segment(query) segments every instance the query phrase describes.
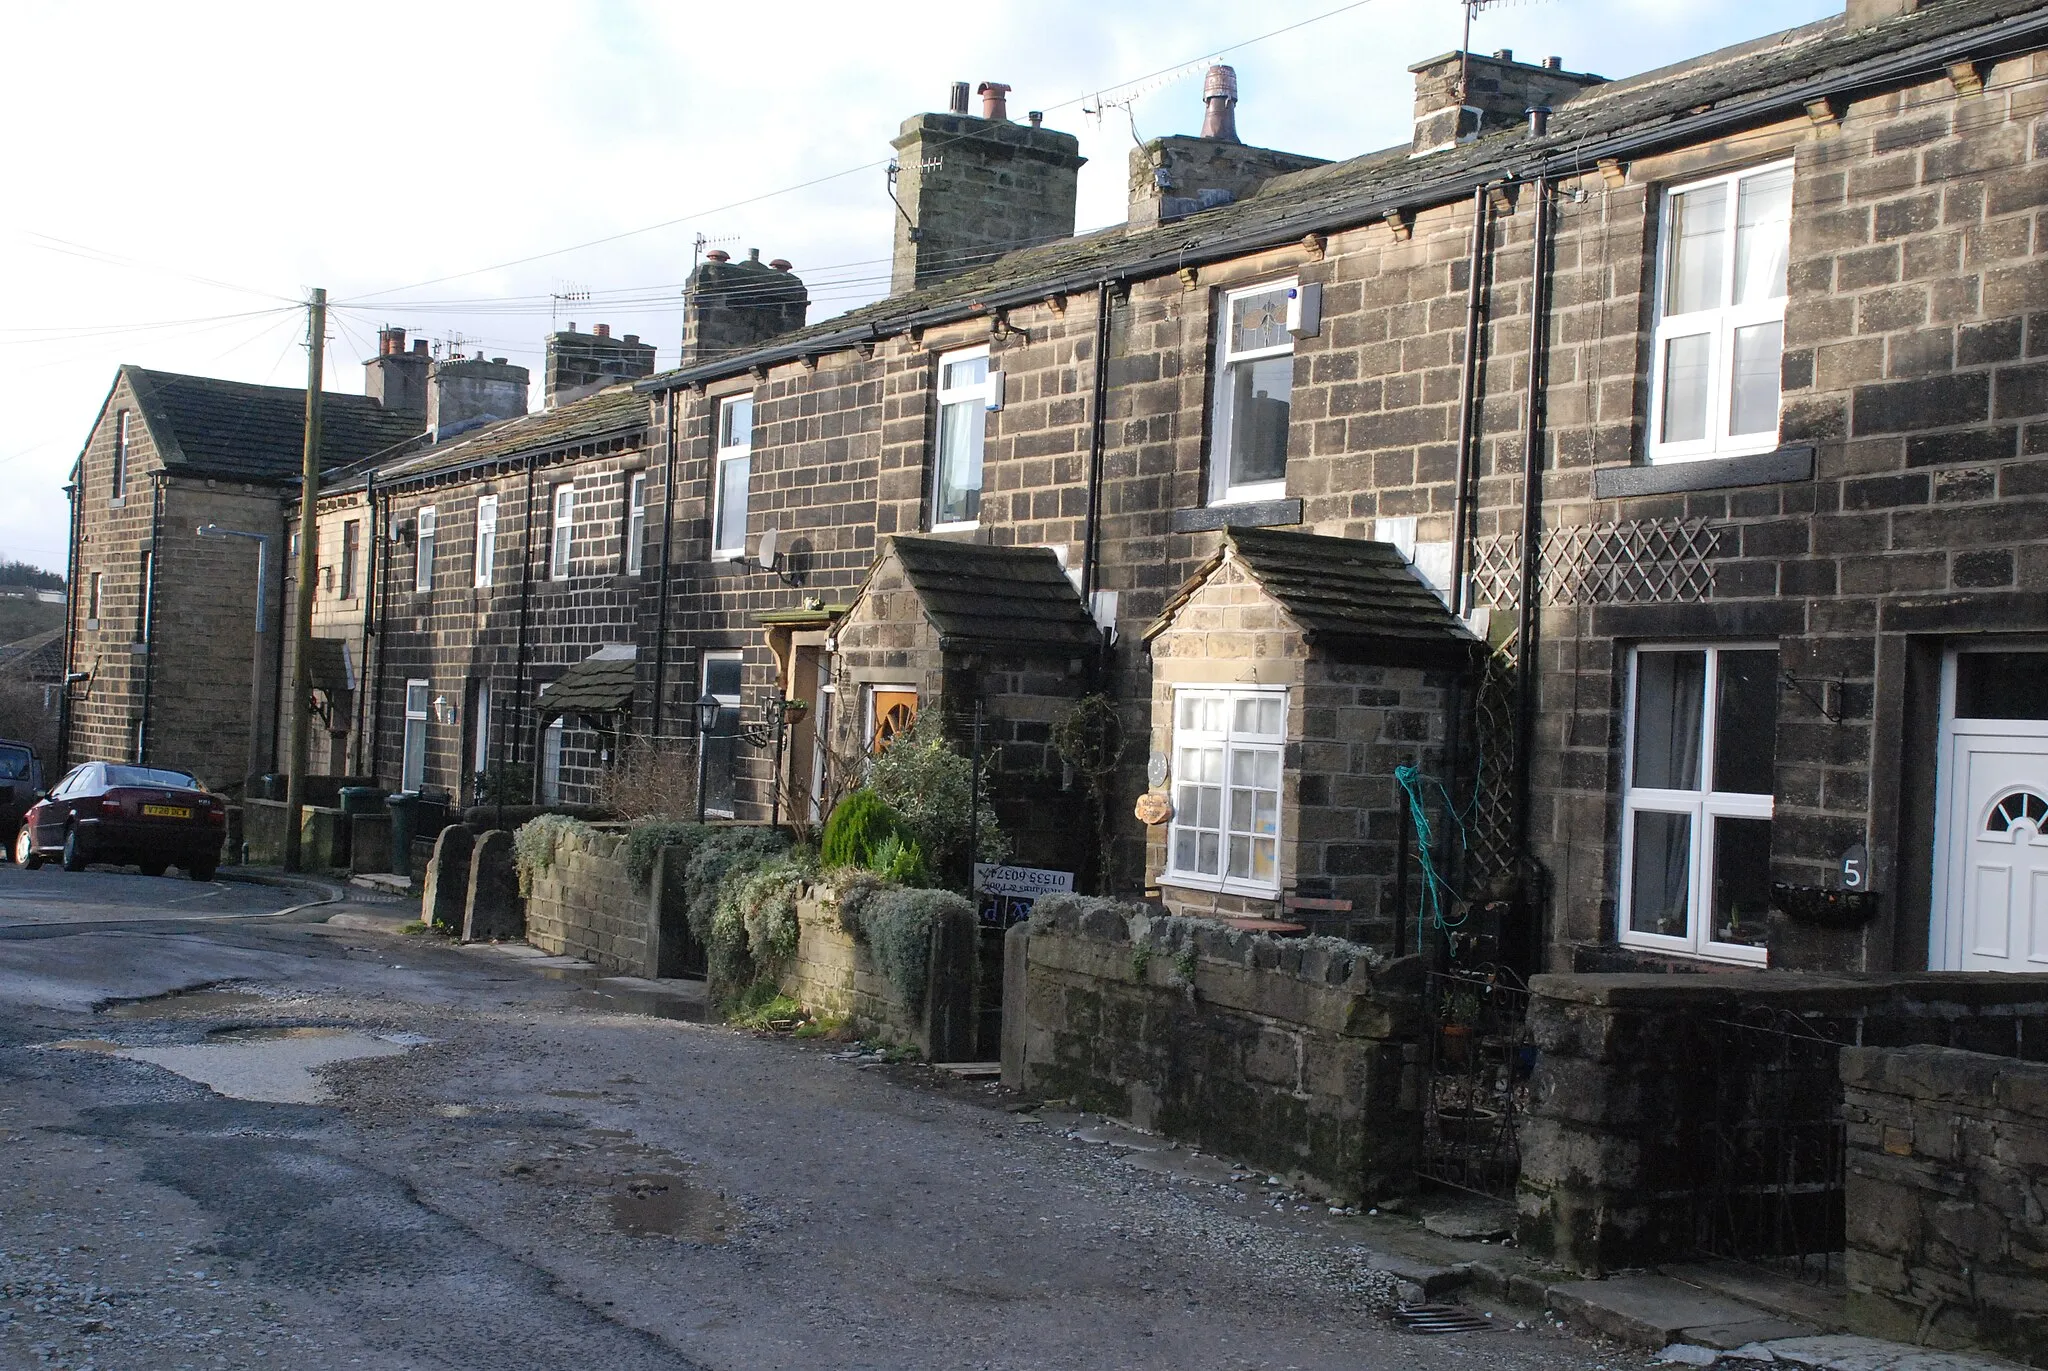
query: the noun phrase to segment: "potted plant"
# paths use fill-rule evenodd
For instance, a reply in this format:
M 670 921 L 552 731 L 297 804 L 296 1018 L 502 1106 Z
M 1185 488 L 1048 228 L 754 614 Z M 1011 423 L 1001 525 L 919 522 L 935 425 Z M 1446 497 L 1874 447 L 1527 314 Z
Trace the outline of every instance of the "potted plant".
M 1463 1067 L 1472 1060 L 1473 1040 L 1482 1011 L 1482 1004 L 1478 994 L 1471 990 L 1460 990 L 1447 997 L 1443 1006 L 1443 1021 L 1440 1033 L 1442 1057 L 1446 1064 Z

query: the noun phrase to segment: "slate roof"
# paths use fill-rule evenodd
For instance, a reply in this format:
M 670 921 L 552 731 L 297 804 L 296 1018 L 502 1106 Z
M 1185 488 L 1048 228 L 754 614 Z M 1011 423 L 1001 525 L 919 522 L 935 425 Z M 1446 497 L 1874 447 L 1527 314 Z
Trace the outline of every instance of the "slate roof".
M 1802 111 L 1811 99 L 1939 74 L 1950 59 L 2022 49 L 2048 39 L 2048 8 L 2038 0 L 1943 0 L 1912 13 L 1853 31 L 1837 16 L 1640 75 L 1591 87 L 1555 107 L 1546 136 L 1534 139 L 1518 128 L 1503 128 L 1456 148 L 1413 159 L 1408 144 L 1276 178 L 1250 198 L 1140 232 L 1119 226 L 1018 251 L 946 281 L 870 304 L 753 349 L 657 374 L 636 384 L 655 390 L 737 373 L 752 366 L 834 350 L 911 327 L 958 319 L 1120 277 L 1157 275 L 1299 240 L 1306 234 L 1369 223 L 1395 208 L 1415 208 L 1469 196 L 1475 188 L 1505 178 L 1588 171 L 1600 160 L 1695 142 Z
M 170 373 L 126 365 L 121 368 L 162 460 L 171 469 L 238 480 L 275 482 L 295 480 L 303 468 L 305 390 Z M 321 461 L 323 470 L 353 463 L 403 442 L 423 429 L 423 416 L 389 411 L 370 397 L 329 392 L 324 394 Z
M 380 486 L 597 438 L 645 428 L 649 421 L 649 398 L 628 387 L 619 385 L 550 410 L 533 412 L 465 432 L 444 442 L 428 444 L 423 435 L 418 445 L 393 459 L 367 464 L 375 467 Z
M 1143 636 L 1147 642 L 1170 626 L 1180 610 L 1227 559 L 1234 558 L 1300 627 L 1311 644 L 1366 650 L 1381 657 L 1467 658 L 1480 647 L 1479 641 L 1416 574 L 1398 549 L 1389 544 L 1276 529 L 1228 528 L 1217 551 L 1173 595 Z
M 61 678 L 64 667 L 64 630 L 62 626 L 0 645 L 0 675 L 36 683 L 53 682 Z
M 1101 635 L 1056 555 L 1046 547 L 995 547 L 936 537 L 897 535 L 887 538 L 883 556 L 894 555 L 946 649 L 974 648 L 1066 654 L 1100 645 Z
M 635 679 L 635 656 L 606 647 L 568 668 L 563 675 L 543 687 L 540 697 L 540 715 L 545 719 L 567 714 L 600 715 L 623 711 L 631 708 Z

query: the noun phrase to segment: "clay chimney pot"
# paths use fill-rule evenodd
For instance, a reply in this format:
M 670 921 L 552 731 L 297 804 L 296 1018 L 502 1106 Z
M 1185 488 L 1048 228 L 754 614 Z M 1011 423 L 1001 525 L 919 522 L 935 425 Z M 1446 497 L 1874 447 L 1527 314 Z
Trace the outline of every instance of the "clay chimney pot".
M 1010 85 L 997 82 L 983 82 L 977 88 L 977 94 L 981 95 L 983 102 L 983 117 L 989 121 L 1007 122 L 1006 95 L 1011 89 Z
M 714 248 L 705 253 L 707 260 L 714 262 L 723 263 L 730 260 L 730 254 L 723 250 Z

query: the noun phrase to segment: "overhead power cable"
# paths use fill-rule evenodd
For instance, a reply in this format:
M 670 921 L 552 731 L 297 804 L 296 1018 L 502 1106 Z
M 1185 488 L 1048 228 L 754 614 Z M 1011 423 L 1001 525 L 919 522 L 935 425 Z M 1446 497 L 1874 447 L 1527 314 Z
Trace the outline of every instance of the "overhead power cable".
M 814 177 L 804 181 L 712 207 L 699 209 L 655 223 L 606 235 L 570 245 L 403 285 L 356 295 L 348 303 L 358 304 L 422 287 L 524 265 L 658 231 L 808 189 L 854 174 L 886 167 L 891 159 L 881 158 Z M 1375 0 L 1351 0 L 1341 6 L 1218 48 L 1206 50 L 1207 55 L 1221 56 L 1361 8 Z M 1100 87 L 1043 107 L 1046 113 L 1103 100 L 1117 92 L 1182 69 L 1201 58 L 1163 67 L 1107 88 Z M 927 145 L 934 149 L 965 138 L 965 134 Z

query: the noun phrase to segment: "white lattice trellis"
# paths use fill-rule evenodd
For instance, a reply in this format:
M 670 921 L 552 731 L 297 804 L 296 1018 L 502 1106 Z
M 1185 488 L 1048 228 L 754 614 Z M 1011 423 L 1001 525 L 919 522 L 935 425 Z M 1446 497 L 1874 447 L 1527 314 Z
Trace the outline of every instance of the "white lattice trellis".
M 1627 603 L 1702 602 L 1713 595 L 1712 557 L 1718 534 L 1708 519 L 1691 520 L 1653 520 L 1567 526 L 1545 530 L 1541 538 L 1538 573 L 1540 603 L 1552 605 Z M 1518 604 L 1521 573 L 1521 537 L 1516 533 L 1476 541 L 1470 569 L 1475 603 L 1507 609 Z

